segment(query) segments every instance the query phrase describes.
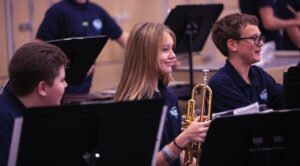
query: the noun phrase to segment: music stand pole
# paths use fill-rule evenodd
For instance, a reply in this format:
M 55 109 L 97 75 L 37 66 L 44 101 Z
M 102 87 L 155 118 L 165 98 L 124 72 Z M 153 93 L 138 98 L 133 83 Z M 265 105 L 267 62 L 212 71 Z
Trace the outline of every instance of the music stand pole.
M 190 95 L 191 93 L 194 85 L 193 76 L 193 60 L 192 53 L 193 47 L 192 49 L 193 39 L 195 35 L 197 35 L 198 24 L 194 22 L 195 23 L 189 23 L 187 24 L 185 33 L 188 38 L 187 42 L 188 46 L 189 50 L 188 48 L 189 62 L 189 71 L 190 87 Z
M 176 44 L 175 53 L 188 53 L 189 63 L 189 86 L 188 84 L 184 87 L 184 91 L 178 91 L 177 94 L 178 97 L 185 100 L 190 97 L 194 82 L 193 73 L 193 59 L 192 52 L 196 52 L 201 51 L 208 36 L 211 28 L 213 24 L 220 14 L 223 9 L 223 4 L 208 4 L 204 5 L 179 5 L 173 8 L 166 19 L 165 24 L 171 28 L 171 30 L 175 33 L 176 37 Z

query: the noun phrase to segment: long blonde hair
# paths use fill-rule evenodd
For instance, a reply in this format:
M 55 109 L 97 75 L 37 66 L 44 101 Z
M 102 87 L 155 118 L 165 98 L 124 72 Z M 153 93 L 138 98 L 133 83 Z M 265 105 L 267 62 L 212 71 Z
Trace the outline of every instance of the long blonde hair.
M 125 52 L 125 59 L 122 74 L 118 88 L 115 97 L 116 101 L 128 100 L 151 99 L 155 91 L 155 87 L 153 85 L 153 81 L 160 79 L 166 86 L 172 78 L 170 74 L 166 75 L 162 75 L 158 64 L 158 58 L 159 50 L 162 44 L 163 36 L 164 32 L 169 33 L 172 37 L 176 44 L 175 34 L 166 26 L 160 23 L 153 23 L 147 22 L 134 25 L 129 37 Z

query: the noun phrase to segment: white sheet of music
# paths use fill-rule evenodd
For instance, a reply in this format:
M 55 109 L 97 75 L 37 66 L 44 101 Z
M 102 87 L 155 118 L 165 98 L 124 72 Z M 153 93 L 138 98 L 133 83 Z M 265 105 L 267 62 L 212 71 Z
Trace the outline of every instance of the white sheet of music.
M 8 166 L 16 166 L 18 152 L 20 140 L 22 128 L 23 120 L 23 118 L 21 117 L 17 118 L 15 118 L 14 123 L 13 131 L 12 136 L 12 140 L 10 148 L 9 156 L 8 161 Z
M 166 104 L 165 106 L 163 106 L 160 122 L 159 128 L 157 134 L 157 139 L 155 145 L 153 154 L 152 159 L 151 166 L 155 166 L 157 165 L 156 162 L 157 154 L 158 154 L 161 141 L 163 131 L 165 122 L 165 120 L 168 106 L 167 108 Z
M 259 106 L 258 102 L 256 102 L 247 106 L 236 109 L 233 110 L 233 115 L 242 115 L 255 113 L 259 113 Z

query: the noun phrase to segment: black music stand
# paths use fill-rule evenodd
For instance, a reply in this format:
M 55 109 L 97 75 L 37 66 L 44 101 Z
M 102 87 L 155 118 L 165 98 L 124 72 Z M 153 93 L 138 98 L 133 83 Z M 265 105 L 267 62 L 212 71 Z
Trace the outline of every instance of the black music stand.
M 192 91 L 193 85 L 193 72 L 192 51 L 201 51 L 208 36 L 211 28 L 214 23 L 217 19 L 223 9 L 223 4 L 207 4 L 205 5 L 179 5 L 172 9 L 165 22 L 165 24 L 171 28 L 176 35 L 177 42 L 176 43 L 175 53 L 183 53 L 188 52 L 189 58 L 189 64 L 190 92 Z
M 283 79 L 283 85 L 284 103 L 284 107 L 289 109 L 296 108 L 300 108 L 300 103 L 298 98 L 300 91 L 300 66 L 293 66 L 289 68 L 287 72 L 284 72 Z
M 105 45 L 109 37 L 105 36 L 93 36 L 91 37 L 79 37 L 60 39 L 56 40 L 46 41 L 46 42 L 57 46 L 62 49 L 63 52 L 65 53 L 69 60 L 69 64 L 67 69 L 66 70 L 66 82 L 70 85 L 77 85 L 81 83 L 85 77 L 87 72 L 94 63 L 96 59 Z
M 213 120 L 208 131 L 205 141 L 202 145 L 202 154 L 200 160 L 200 165 L 203 166 L 219 165 L 232 166 L 275 166 L 296 165 L 300 165 L 299 148 L 300 150 L 300 123 L 299 119 L 300 115 L 300 109 L 296 110 L 283 110 L 278 112 L 254 114 L 250 115 L 220 117 Z
M 127 165 L 151 165 L 155 164 L 157 151 L 159 151 L 160 141 L 164 125 L 164 118 L 166 114 L 166 107 L 162 100 L 146 100 L 142 101 L 136 101 L 115 103 L 80 105 L 70 105 L 53 107 L 33 108 L 26 110 L 22 118 L 16 118 L 14 127 L 8 162 L 9 166 L 21 166 L 25 165 L 36 166 L 52 166 L 56 165 L 69 166 Z

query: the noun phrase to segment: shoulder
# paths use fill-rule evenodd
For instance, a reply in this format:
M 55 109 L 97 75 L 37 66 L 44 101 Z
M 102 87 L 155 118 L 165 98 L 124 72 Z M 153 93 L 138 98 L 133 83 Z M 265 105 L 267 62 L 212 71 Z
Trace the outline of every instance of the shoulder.
M 254 65 L 253 64 L 250 68 L 250 71 L 256 76 L 260 76 L 265 77 L 270 75 L 265 71 L 264 70 L 264 69 L 258 66 Z
M 18 116 L 18 111 L 15 109 L 13 99 L 12 99 L 7 95 L 4 93 L 0 95 L 0 117 L 1 121 L 5 121 L 9 119 L 13 119 Z
M 278 86 L 278 88 L 281 88 L 281 85 L 276 82 L 272 76 L 265 71 L 260 67 L 256 66 L 253 65 L 250 69 L 252 80 L 261 86 L 261 87 L 265 86 L 267 87 L 271 87 Z
M 258 0 L 257 3 L 258 1 L 258 6 L 261 7 L 272 6 L 272 8 L 275 4 L 275 1 L 273 0 Z
M 0 95 L 0 113 L 3 119 L 3 116 L 6 117 L 14 118 L 22 115 L 22 112 L 25 108 L 17 98 L 16 96 L 12 95 L 10 91 L 8 90 L 4 90 Z
M 60 16 L 64 14 L 62 13 L 67 13 L 71 10 L 74 10 L 71 8 L 73 8 L 71 4 L 67 2 L 63 1 L 59 1 L 61 2 L 58 2 L 52 5 L 46 12 L 46 13 L 49 17 L 49 14 L 54 14 L 58 16 Z
M 230 73 L 226 72 L 225 68 L 224 67 L 220 69 L 209 81 L 209 85 L 211 86 L 215 86 L 223 84 L 227 84 L 228 82 L 228 84 L 232 83 L 233 80 L 232 79 Z
M 95 11 L 105 13 L 107 13 L 105 9 L 101 6 L 95 3 L 91 2 L 89 2 L 88 7 L 89 9 Z
M 70 4 L 69 3 L 64 1 L 60 1 L 60 2 L 55 3 L 47 10 L 50 11 L 61 11 L 66 8 L 68 8 L 72 5 Z
M 177 95 L 173 92 L 173 90 L 168 87 L 164 87 L 166 88 L 162 91 L 162 95 L 165 101 L 168 106 L 168 107 L 172 108 L 173 107 L 177 107 L 178 105 L 178 99 Z
M 164 91 L 164 95 L 166 99 L 173 102 L 177 102 L 178 101 L 178 97 L 177 96 L 174 92 L 173 90 L 168 87 L 166 87 Z

